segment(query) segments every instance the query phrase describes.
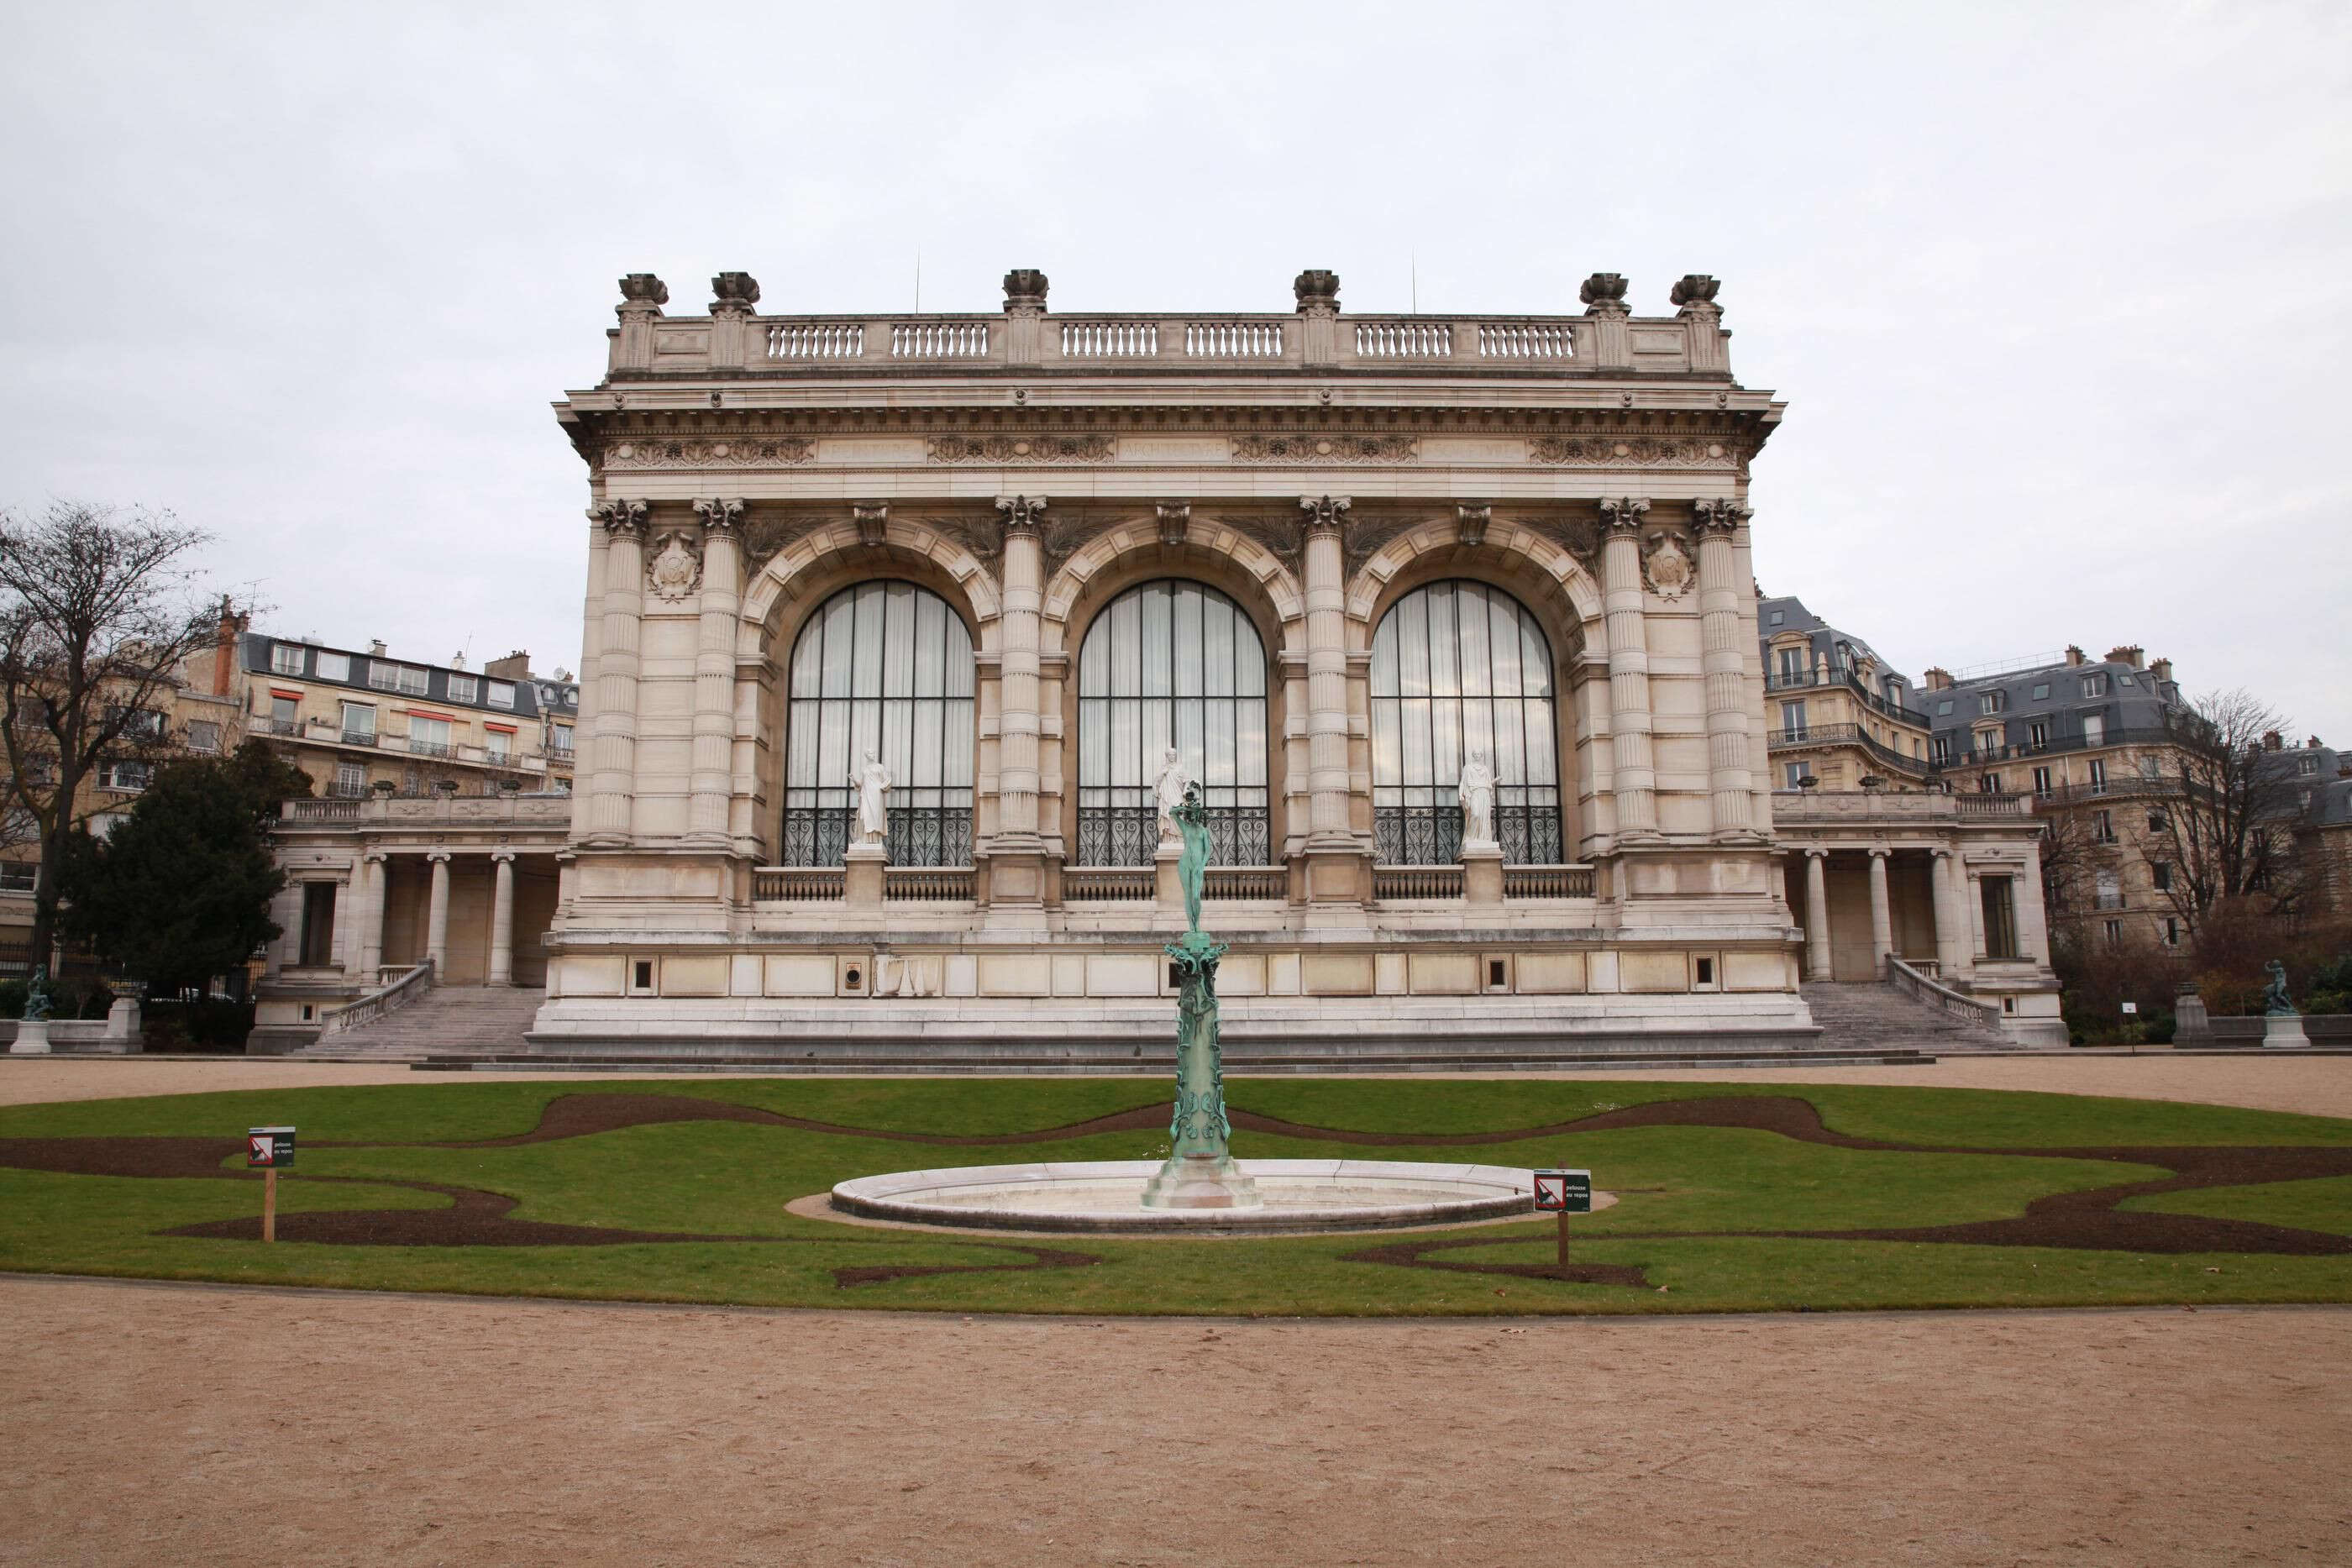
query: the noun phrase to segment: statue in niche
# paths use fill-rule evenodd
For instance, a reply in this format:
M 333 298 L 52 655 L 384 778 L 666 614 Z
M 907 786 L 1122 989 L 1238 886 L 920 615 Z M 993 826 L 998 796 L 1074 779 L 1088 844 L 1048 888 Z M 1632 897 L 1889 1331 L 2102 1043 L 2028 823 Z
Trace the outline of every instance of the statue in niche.
M 872 750 L 866 751 L 863 764 L 849 776 L 848 781 L 856 797 L 856 814 L 858 830 L 857 842 L 867 845 L 880 845 L 887 841 L 887 826 L 886 797 L 895 779 Z
M 1457 791 L 1463 816 L 1463 847 L 1496 847 L 1494 831 L 1495 776 L 1483 754 L 1471 754 L 1460 773 Z
M 1176 844 L 1181 837 L 1176 810 L 1183 802 L 1188 784 L 1178 748 L 1170 747 L 1163 748 L 1160 767 L 1155 780 L 1158 837 L 1160 844 Z

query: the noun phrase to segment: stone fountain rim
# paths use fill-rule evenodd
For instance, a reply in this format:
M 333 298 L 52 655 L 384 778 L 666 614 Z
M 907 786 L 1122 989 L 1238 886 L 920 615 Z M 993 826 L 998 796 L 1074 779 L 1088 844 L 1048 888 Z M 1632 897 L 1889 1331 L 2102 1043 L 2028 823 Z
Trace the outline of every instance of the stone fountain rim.
M 1237 1161 L 1247 1174 L 1263 1181 L 1343 1178 L 1355 1183 L 1459 1186 L 1473 1189 L 1462 1197 L 1316 1209 L 1282 1208 L 1181 1210 L 985 1210 L 922 1203 L 902 1196 L 952 1186 L 1002 1186 L 1023 1182 L 1146 1180 L 1161 1166 L 1158 1160 L 1032 1163 L 902 1171 L 844 1181 L 832 1188 L 831 1204 L 837 1212 L 869 1219 L 931 1227 L 1044 1234 L 1288 1234 L 1426 1227 L 1533 1215 L 1531 1174 L 1528 1169 L 1475 1164 L 1329 1159 Z

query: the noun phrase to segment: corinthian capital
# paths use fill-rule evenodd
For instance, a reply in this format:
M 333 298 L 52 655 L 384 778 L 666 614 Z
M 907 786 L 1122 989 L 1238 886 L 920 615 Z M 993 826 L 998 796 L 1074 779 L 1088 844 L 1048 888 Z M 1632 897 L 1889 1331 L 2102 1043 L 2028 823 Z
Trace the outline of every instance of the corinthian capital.
M 591 507 L 587 514 L 591 520 L 600 524 L 613 537 L 642 537 L 647 516 L 647 504 L 641 500 L 609 499 Z
M 1351 507 L 1351 497 L 1336 497 L 1327 495 L 1319 497 L 1301 497 L 1298 504 L 1306 514 L 1303 524 L 1310 530 L 1324 528 L 1339 529 L 1344 522 L 1343 515 Z
M 1728 535 L 1752 516 L 1752 510 L 1742 503 L 1727 498 L 1696 500 L 1693 504 L 1693 528 L 1702 538 L 1717 533 Z
M 1005 514 L 1003 525 L 1008 534 L 1018 532 L 1034 534 L 1043 520 L 1041 515 L 1048 504 L 1046 498 L 1015 496 L 997 497 L 997 508 Z
M 745 504 L 741 498 L 708 498 L 692 501 L 693 508 L 701 518 L 707 533 L 715 534 L 733 533 L 740 525 Z
M 1604 531 L 1612 537 L 1620 537 L 1638 541 L 1643 520 L 1652 505 L 1647 498 L 1635 497 L 1602 498 L 1600 504 Z

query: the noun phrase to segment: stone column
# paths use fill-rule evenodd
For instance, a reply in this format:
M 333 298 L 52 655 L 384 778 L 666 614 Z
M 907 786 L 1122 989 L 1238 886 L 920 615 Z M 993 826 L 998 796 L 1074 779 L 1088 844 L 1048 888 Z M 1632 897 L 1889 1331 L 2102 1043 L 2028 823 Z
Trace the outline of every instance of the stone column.
M 1893 944 L 1888 874 L 1889 849 L 1873 847 L 1869 852 L 1869 867 L 1874 975 L 1882 979 L 1887 977 Z
M 1825 873 L 1826 850 L 1809 849 L 1804 852 L 1807 859 L 1806 979 L 1825 982 L 1832 977 Z
M 2020 957 L 2047 964 L 2050 958 L 2043 899 L 2040 850 L 2037 844 L 2030 848 L 2023 873 L 2012 881 L 2013 915 L 2017 928 Z
M 363 985 L 372 986 L 382 961 L 383 931 L 389 884 L 389 857 L 382 852 L 369 852 L 362 860 L 361 977 Z
M 1702 631 L 1712 823 L 1717 840 L 1758 838 L 1750 810 L 1753 783 L 1749 764 L 1749 722 L 1746 659 L 1751 644 L 1744 638 L 1735 534 L 1749 510 L 1734 500 L 1717 499 L 1695 502 L 1695 527 L 1698 538 L 1698 578 Z
M 1658 838 L 1654 794 L 1655 784 L 1639 532 L 1650 501 L 1640 497 L 1620 497 L 1601 502 L 1606 539 L 1603 549 L 1603 581 L 1608 636 L 1615 812 L 1620 841 L 1637 841 Z
M 586 842 L 608 848 L 627 844 L 631 834 L 643 577 L 643 538 L 648 507 L 642 501 L 612 499 L 591 511 L 607 528 L 604 608 L 598 651 L 596 716 L 591 743 L 593 757 Z
M 1044 847 L 1039 829 L 1039 770 L 1042 559 L 1038 530 L 1046 498 L 1016 496 L 998 498 L 997 506 L 1003 514 L 1003 602 L 1001 621 L 997 831 L 990 848 L 990 905 L 1041 907 L 1044 892 Z
M 1958 855 L 1951 849 L 1937 849 L 1932 852 L 1931 885 L 1939 977 L 1946 985 L 1953 984 L 1967 963 L 1966 918 L 1956 892 L 1959 878 Z
M 446 979 L 447 965 L 447 925 L 449 893 L 449 852 L 436 851 L 427 854 L 431 875 L 426 938 L 426 956 L 434 967 L 436 983 Z
M 688 841 L 695 847 L 725 850 L 731 844 L 729 824 L 735 726 L 734 660 L 740 588 L 739 525 L 745 507 L 740 498 L 697 499 L 692 505 L 705 524 L 690 765 L 690 798 Z
M 493 852 L 494 892 L 487 983 L 495 987 L 512 984 L 513 916 L 513 852 L 502 851 Z
M 1309 812 L 1306 840 L 1307 898 L 1313 903 L 1360 903 L 1364 896 L 1361 847 L 1349 829 L 1348 670 L 1345 626 L 1343 528 L 1350 497 L 1326 496 L 1299 498 L 1304 519 L 1303 565 L 1306 613 Z

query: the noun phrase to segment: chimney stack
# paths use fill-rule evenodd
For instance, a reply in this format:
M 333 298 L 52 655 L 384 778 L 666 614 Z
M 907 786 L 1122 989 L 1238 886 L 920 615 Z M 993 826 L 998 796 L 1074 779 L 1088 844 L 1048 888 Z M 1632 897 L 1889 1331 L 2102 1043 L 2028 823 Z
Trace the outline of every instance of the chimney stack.
M 381 639 L 370 641 L 369 649 L 371 656 L 378 658 L 386 657 L 386 645 Z
M 2152 663 L 2149 668 L 2152 675 L 2159 684 L 2168 684 L 2173 681 L 2173 670 L 2172 662 L 2168 658 L 2158 658 Z
M 2085 657 L 2081 646 L 2069 644 L 2065 650 L 2065 664 L 2070 667 L 2081 667 L 2085 662 Z
M 2263 750 L 2269 752 L 2276 752 L 2282 749 L 2283 740 L 2281 734 L 2274 729 L 2263 733 L 2262 739 Z
M 1923 677 L 1927 689 L 1930 691 L 1950 690 L 1954 683 L 1951 674 L 1943 668 L 1931 666 L 1925 671 Z
M 229 597 L 223 595 L 216 631 L 211 688 L 212 695 L 225 696 L 231 691 L 236 666 L 236 649 L 246 623 L 245 618 L 236 613 Z
M 2120 645 L 2110 650 L 2106 656 L 2107 662 L 2126 664 L 2136 670 L 2143 667 L 2144 650 L 2139 645 Z

